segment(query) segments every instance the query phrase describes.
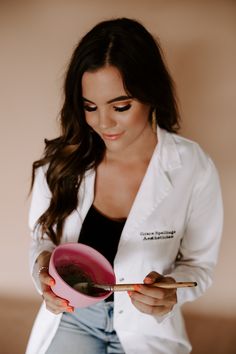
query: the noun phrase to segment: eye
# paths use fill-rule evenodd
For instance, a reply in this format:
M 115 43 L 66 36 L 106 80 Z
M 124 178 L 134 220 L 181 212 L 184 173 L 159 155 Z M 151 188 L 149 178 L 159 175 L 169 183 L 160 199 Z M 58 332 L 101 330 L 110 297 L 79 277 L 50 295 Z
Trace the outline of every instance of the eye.
M 114 110 L 120 112 L 126 111 L 130 109 L 131 108 L 131 104 L 126 105 L 121 107 L 114 107 Z
M 91 112 L 96 111 L 97 107 L 96 106 L 94 107 L 90 106 L 86 106 L 85 104 L 84 109 L 85 110 L 89 112 Z

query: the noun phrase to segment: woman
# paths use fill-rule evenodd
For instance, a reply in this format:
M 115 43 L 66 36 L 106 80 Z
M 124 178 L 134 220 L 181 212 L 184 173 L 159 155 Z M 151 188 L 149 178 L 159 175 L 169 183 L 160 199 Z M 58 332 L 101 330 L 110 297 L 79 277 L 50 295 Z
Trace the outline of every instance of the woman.
M 138 22 L 124 18 L 101 22 L 84 36 L 75 50 L 70 63 L 65 82 L 65 99 L 61 114 L 61 136 L 46 143 L 45 155 L 33 164 L 33 193 L 29 219 L 32 232 L 32 242 L 30 258 L 32 275 L 38 291 L 43 295 L 44 301 L 35 323 L 27 349 L 27 354 L 56 353 L 85 354 L 122 353 L 188 354 L 191 349 L 185 330 L 180 308 L 183 303 L 197 299 L 210 285 L 217 256 L 222 226 L 222 204 L 218 177 L 213 163 L 197 144 L 177 135 L 179 120 L 171 79 L 165 66 L 158 46 L 149 32 Z M 48 273 L 48 265 L 51 253 L 56 245 L 67 242 L 82 242 L 95 248 L 112 262 L 118 283 L 145 283 L 131 293 L 115 293 L 113 298 L 84 309 L 73 309 L 66 300 L 56 296 L 50 287 L 55 282 Z M 198 287 L 189 289 L 160 289 L 149 286 L 160 279 L 168 283 L 179 281 L 197 281 Z

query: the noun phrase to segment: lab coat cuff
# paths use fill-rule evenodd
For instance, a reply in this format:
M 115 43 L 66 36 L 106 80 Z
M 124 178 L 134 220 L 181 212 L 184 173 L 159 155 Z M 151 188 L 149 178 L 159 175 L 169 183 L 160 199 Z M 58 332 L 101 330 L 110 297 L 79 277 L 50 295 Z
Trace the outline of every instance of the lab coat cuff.
M 44 241 L 44 243 L 39 242 L 37 245 L 36 249 L 34 244 L 32 246 L 30 254 L 30 270 L 33 282 L 36 288 L 36 289 L 41 296 L 42 292 L 41 285 L 39 278 L 39 266 L 37 262 L 37 259 L 40 254 L 44 251 L 46 251 L 52 253 L 55 247 L 50 241 Z
M 166 322 L 168 320 L 174 316 L 174 310 L 173 308 L 170 312 L 162 316 L 156 316 L 155 318 L 158 324 L 162 324 Z

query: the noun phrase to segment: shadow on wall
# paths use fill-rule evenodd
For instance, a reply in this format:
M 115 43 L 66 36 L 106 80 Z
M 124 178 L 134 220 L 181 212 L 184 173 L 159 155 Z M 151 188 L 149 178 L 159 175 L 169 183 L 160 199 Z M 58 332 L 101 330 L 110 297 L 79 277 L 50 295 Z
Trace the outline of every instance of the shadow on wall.
M 1 315 L 0 332 L 0 354 L 24 354 L 29 334 L 36 314 L 40 305 L 40 301 L 22 299 L 0 298 L 0 311 Z M 211 353 L 218 354 L 235 354 L 236 342 L 235 330 L 236 326 L 236 318 L 230 319 L 225 318 L 196 316 L 185 312 L 186 325 L 193 348 L 192 354 L 207 354 Z

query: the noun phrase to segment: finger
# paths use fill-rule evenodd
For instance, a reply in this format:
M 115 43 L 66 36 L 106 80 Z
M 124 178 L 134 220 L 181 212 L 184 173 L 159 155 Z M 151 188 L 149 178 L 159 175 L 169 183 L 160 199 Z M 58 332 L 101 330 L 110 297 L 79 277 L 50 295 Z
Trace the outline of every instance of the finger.
M 155 288 L 158 290 L 156 291 L 154 287 L 151 287 L 151 283 L 152 285 L 155 281 L 157 284 L 159 280 L 160 281 L 166 283 L 171 283 L 171 284 L 176 282 L 173 278 L 169 277 L 165 277 L 162 275 L 154 271 L 152 272 L 151 272 L 146 276 L 144 280 L 144 284 L 150 285 L 149 287 L 145 287 L 145 289 L 142 285 L 139 290 L 137 288 L 137 291 L 139 291 L 145 294 L 156 297 L 160 298 L 160 299 L 165 297 L 168 296 L 174 295 L 176 293 L 176 289 L 169 289 Z
M 56 304 L 54 305 L 59 306 L 68 305 L 68 301 L 59 297 L 54 293 L 53 292 L 50 287 L 48 287 L 48 286 L 44 288 L 43 295 L 44 299 L 46 302 Z
M 65 307 L 63 308 L 56 306 L 53 304 L 45 302 L 47 310 L 48 310 L 53 313 L 55 314 L 59 314 L 62 313 L 67 312 L 71 313 L 74 312 L 74 308 L 70 306 Z
M 175 290 L 176 289 L 165 289 L 154 287 L 151 286 L 151 284 L 149 285 L 135 285 L 135 292 L 141 293 L 141 294 L 159 299 L 165 299 L 163 298 L 170 296 L 168 295 L 174 294 Z
M 151 272 L 147 275 L 146 276 L 144 279 L 144 283 L 147 284 L 151 284 L 159 280 L 159 281 L 163 279 L 164 278 L 163 275 L 160 274 L 154 271 Z
M 161 283 L 162 282 L 171 284 L 176 283 L 175 279 L 171 277 L 165 276 L 164 275 L 161 279 Z M 158 283 L 159 280 L 160 282 L 160 279 L 157 279 L 156 282 Z
M 73 312 L 74 310 L 75 309 L 71 306 L 69 304 L 68 300 L 61 298 L 57 296 L 53 292 L 50 287 L 45 287 L 44 291 L 43 292 L 43 297 L 45 301 L 47 309 L 56 314 L 63 312 Z
M 56 305 L 49 303 L 46 302 L 46 306 L 47 310 L 48 310 L 53 313 L 55 314 L 59 314 L 62 313 L 67 312 L 71 313 L 74 312 L 74 308 L 70 306 L 65 307 L 61 308 L 63 307 L 54 306 Z
M 151 315 L 155 315 L 162 316 L 170 312 L 171 310 L 171 308 L 160 305 L 161 306 L 151 306 L 142 302 L 140 302 L 136 300 L 131 299 L 131 300 L 133 304 L 140 312 Z
M 176 304 L 177 300 L 177 299 L 174 293 L 172 296 L 171 296 L 161 299 L 158 298 L 145 295 L 142 294 L 137 292 L 134 292 L 130 294 L 131 299 L 138 302 L 143 303 L 147 305 L 154 306 L 161 306 L 172 307 Z
M 166 289 L 155 287 L 151 285 L 141 285 L 140 288 L 139 292 L 145 295 L 149 295 L 148 296 L 160 299 L 166 299 L 170 297 L 175 296 L 177 291 L 176 289 Z
M 40 282 L 49 286 L 51 286 L 55 285 L 55 280 L 51 277 L 46 269 L 40 272 L 39 277 Z

